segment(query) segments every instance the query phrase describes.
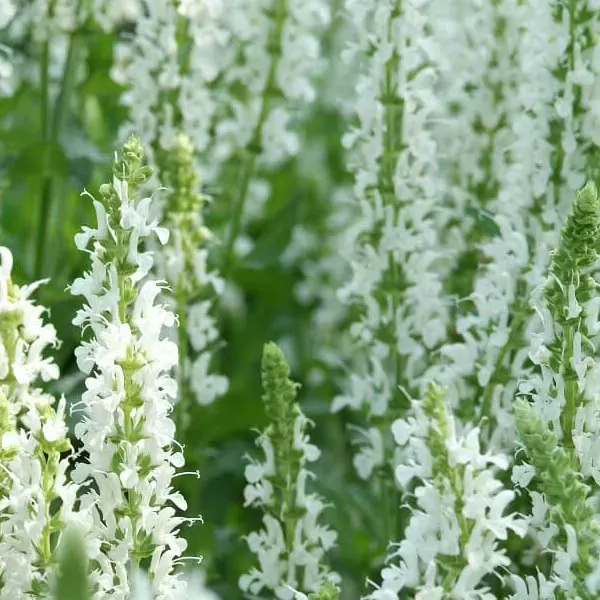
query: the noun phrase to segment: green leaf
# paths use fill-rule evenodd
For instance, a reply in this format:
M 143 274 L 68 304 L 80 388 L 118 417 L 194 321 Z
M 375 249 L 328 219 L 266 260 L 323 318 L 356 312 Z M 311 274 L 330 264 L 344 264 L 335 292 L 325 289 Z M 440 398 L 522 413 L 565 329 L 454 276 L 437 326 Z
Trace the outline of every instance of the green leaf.
M 54 600 L 91 600 L 88 579 L 88 562 L 85 550 L 83 538 L 79 530 L 72 528 L 65 531 L 59 547 L 59 573 L 57 579 Z

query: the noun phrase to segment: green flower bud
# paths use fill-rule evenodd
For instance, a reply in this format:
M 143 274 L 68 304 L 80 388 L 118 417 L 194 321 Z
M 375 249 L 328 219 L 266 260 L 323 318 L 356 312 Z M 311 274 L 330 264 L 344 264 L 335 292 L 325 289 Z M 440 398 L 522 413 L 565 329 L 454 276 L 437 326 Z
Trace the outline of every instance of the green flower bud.
M 113 166 L 113 173 L 115 177 L 123 181 L 127 181 L 132 186 L 138 186 L 148 180 L 152 173 L 152 168 L 144 164 L 145 154 L 144 146 L 139 138 L 132 134 L 123 145 L 117 155 L 117 159 Z
M 581 313 L 576 307 L 590 299 L 597 286 L 587 271 L 594 265 L 597 259 L 597 247 L 600 230 L 600 202 L 595 184 L 589 181 L 584 188 L 577 193 L 572 210 L 562 231 L 559 246 L 552 254 L 552 263 L 550 269 L 550 277 L 544 291 L 545 298 L 556 322 L 563 324 L 569 320 L 578 319 Z
M 340 588 L 328 580 L 321 588 L 318 592 L 312 593 L 308 596 L 308 600 L 339 600 L 340 596 Z
M 264 391 L 263 399 L 269 420 L 280 425 L 293 419 L 293 407 L 299 385 L 289 379 L 290 371 L 283 354 L 279 347 L 275 343 L 271 342 L 264 345 L 262 361 L 262 383 Z

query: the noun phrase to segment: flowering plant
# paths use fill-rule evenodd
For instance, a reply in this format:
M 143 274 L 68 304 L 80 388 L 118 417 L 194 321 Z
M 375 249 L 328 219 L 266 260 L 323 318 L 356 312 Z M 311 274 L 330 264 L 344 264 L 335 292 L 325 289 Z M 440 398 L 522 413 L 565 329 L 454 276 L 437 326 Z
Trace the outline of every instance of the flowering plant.
M 71 0 L 0 0 L 0 476 L 0 600 L 272 600 L 590 600 L 600 595 L 600 375 L 600 198 L 600 1 L 594 0 Z

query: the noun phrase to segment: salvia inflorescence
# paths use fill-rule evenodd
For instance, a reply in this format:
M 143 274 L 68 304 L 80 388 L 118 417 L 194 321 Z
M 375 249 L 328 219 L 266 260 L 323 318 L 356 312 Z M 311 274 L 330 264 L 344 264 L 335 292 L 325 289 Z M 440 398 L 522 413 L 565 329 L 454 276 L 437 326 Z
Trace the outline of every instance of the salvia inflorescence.
M 596 0 L 0 0 L 0 474 L 0 600 L 592 600 L 600 597 L 600 9 Z

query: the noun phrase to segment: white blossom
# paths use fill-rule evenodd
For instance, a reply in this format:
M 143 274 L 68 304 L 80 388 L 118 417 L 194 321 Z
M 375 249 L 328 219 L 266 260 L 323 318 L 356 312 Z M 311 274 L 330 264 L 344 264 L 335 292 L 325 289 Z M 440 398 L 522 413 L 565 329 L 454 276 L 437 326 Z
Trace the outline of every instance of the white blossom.
M 319 458 L 320 450 L 311 442 L 307 432 L 308 420 L 295 402 L 295 386 L 288 378 L 289 370 L 281 352 L 274 344 L 267 344 L 264 349 L 262 368 L 267 413 L 272 420 L 270 425 L 255 441 L 263 450 L 263 460 L 250 459 L 245 470 L 247 484 L 244 490 L 244 505 L 258 508 L 263 511 L 263 529 L 248 534 L 245 538 L 249 548 L 256 556 L 259 564 L 240 577 L 239 586 L 242 591 L 256 595 L 268 593 L 280 600 L 293 600 L 296 593 L 318 592 L 326 582 L 338 583 L 339 576 L 328 569 L 324 561 L 327 553 L 335 544 L 338 535 L 327 526 L 319 523 L 326 506 L 320 497 L 306 490 L 307 483 L 314 477 L 308 466 Z
M 381 573 L 382 581 L 366 598 L 370 600 L 396 600 L 402 591 L 414 593 L 417 598 L 467 598 L 493 600 L 493 596 L 483 579 L 511 563 L 502 545 L 511 530 L 522 538 L 527 530 L 527 520 L 511 512 L 508 507 L 515 495 L 513 491 L 505 489 L 496 474 L 497 470 L 505 470 L 508 464 L 506 456 L 488 453 L 482 454 L 479 448 L 479 429 L 474 429 L 459 437 L 455 432 L 453 419 L 444 404 L 444 391 L 431 385 L 423 401 L 413 401 L 411 415 L 394 423 L 394 436 L 399 446 L 399 464 L 395 474 L 403 489 L 414 497 L 416 502 L 402 541 L 392 545 L 384 568 Z M 440 567 L 437 562 L 443 556 L 453 557 L 450 567 Z M 409 485 L 415 477 L 417 482 L 414 488 Z
M 0 557 L 0 598 L 8 600 L 26 600 L 33 590 L 48 595 L 54 573 L 53 557 L 60 528 L 73 520 L 76 487 L 67 481 L 68 459 L 60 456 L 70 448 L 65 421 L 65 399 L 61 398 L 56 406 L 54 398 L 37 387 L 39 380 L 47 382 L 59 378 L 58 368 L 51 357 L 43 357 L 47 348 L 59 345 L 54 327 L 43 320 L 44 307 L 34 304 L 30 297 L 41 282 L 27 286 L 17 286 L 11 279 L 13 260 L 11 252 L 6 247 L 0 247 L 0 355 L 2 359 L 0 370 Z
M 170 373 L 177 360 L 177 346 L 164 336 L 163 330 L 175 325 L 174 315 L 156 300 L 164 289 L 160 283 L 146 279 L 153 262 L 152 252 L 140 252 L 138 245 L 153 234 L 164 243 L 168 233 L 148 218 L 148 198 L 138 200 L 135 187 L 148 176 L 147 168 L 142 165 L 143 151 L 138 140 L 132 137 L 116 158 L 114 183 L 102 186 L 100 191 L 103 210 L 97 209 L 98 223 L 95 228 L 86 228 L 79 241 L 81 247 L 87 246 L 93 268 L 73 283 L 72 293 L 84 296 L 86 304 L 77 314 L 73 322 L 91 332 L 91 337 L 78 348 L 76 354 L 80 368 L 88 375 L 83 396 L 83 420 L 76 425 L 75 432 L 89 456 L 88 461 L 77 465 L 73 480 L 89 487 L 81 500 L 81 509 L 90 511 L 95 522 L 94 535 L 104 543 L 104 557 L 95 557 L 101 569 L 95 573 L 96 597 L 101 598 L 110 591 L 115 598 L 128 598 L 131 592 L 130 565 L 136 565 L 141 558 L 150 558 L 149 572 L 155 598 L 166 600 L 185 592 L 185 583 L 173 570 L 178 558 L 186 548 L 186 543 L 178 534 L 179 527 L 186 519 L 176 516 L 175 508 L 186 509 L 186 501 L 171 487 L 171 478 L 184 461 L 174 441 L 175 426 L 170 416 L 172 398 L 176 396 L 177 386 Z

